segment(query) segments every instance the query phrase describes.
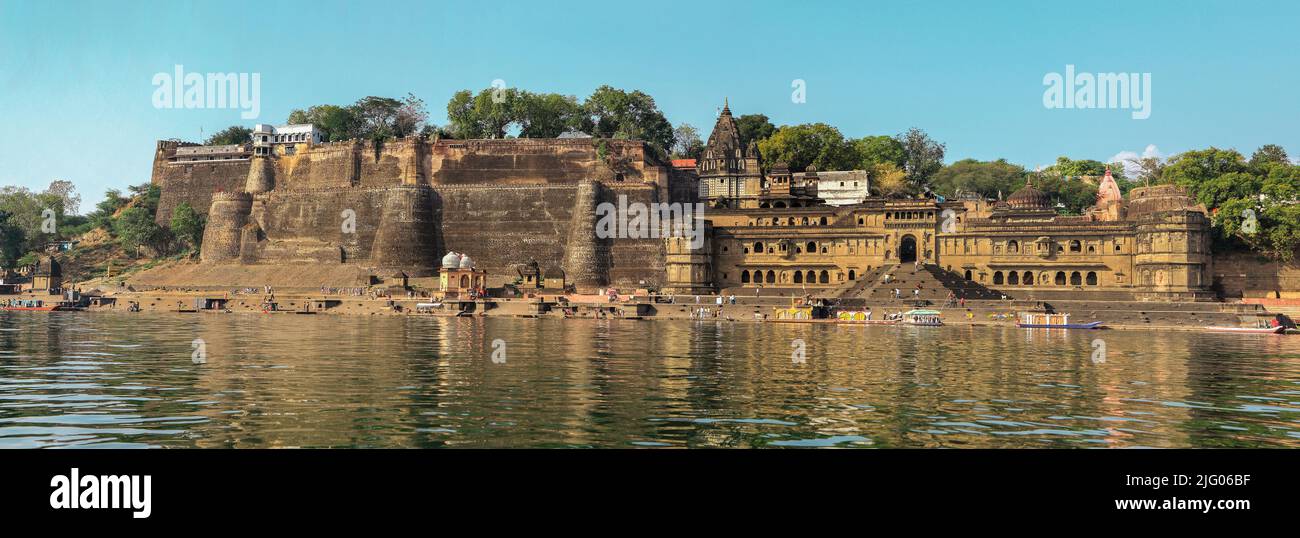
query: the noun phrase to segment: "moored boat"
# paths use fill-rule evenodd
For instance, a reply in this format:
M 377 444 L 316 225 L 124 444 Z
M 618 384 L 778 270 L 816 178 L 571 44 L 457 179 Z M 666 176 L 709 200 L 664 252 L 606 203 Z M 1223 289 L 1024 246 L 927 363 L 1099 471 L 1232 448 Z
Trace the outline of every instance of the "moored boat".
M 941 317 L 942 313 L 936 310 L 916 309 L 903 313 L 903 322 L 910 325 L 921 326 L 942 326 L 943 324 Z
M 1206 331 L 1213 332 L 1236 333 L 1241 334 L 1281 334 L 1286 331 L 1286 327 L 1282 326 L 1263 328 L 1235 327 L 1209 326 L 1204 328 Z
M 1096 329 L 1101 327 L 1105 323 L 1102 321 L 1096 321 L 1085 323 L 1073 323 L 1069 322 L 1069 314 L 1027 313 L 1021 313 L 1017 322 L 1017 326 L 1023 328 L 1049 328 L 1072 329 Z

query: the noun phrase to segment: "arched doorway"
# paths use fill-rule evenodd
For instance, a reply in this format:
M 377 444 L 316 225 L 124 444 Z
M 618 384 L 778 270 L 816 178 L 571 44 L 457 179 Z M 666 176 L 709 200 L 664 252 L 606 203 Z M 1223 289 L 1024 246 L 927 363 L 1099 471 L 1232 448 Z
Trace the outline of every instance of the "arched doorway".
M 911 235 L 905 235 L 900 242 L 898 255 L 900 263 L 916 262 L 917 257 L 917 247 L 915 237 Z

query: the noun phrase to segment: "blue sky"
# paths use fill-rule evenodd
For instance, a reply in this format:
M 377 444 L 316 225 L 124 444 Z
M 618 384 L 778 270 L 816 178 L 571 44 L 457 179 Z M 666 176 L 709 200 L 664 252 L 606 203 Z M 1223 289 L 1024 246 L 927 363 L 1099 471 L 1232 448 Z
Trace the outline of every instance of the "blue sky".
M 445 102 L 455 90 L 487 88 L 495 78 L 524 89 L 586 96 L 601 83 L 650 93 L 673 124 L 691 123 L 706 135 L 725 96 L 736 114 L 764 113 L 780 124 L 826 122 L 851 137 L 897 133 L 916 125 L 947 145 L 947 160 L 1003 158 L 1030 167 L 1051 163 L 1058 155 L 1106 160 L 1123 151 L 1140 153 L 1153 144 L 1163 156 L 1213 145 L 1248 152 L 1272 142 L 1300 157 L 1296 126 L 1300 124 L 1300 56 L 1295 36 L 1300 2 L 794 2 L 517 2 L 511 1 L 385 2 L 20 2 L 0 0 L 0 184 L 43 189 L 52 179 L 71 179 L 83 195 L 83 213 L 109 188 L 148 181 L 155 140 L 174 137 L 194 141 L 230 124 L 281 123 L 290 110 L 323 103 L 348 104 L 365 95 L 401 96 L 410 91 L 428 102 L 432 122 L 445 122 Z M 1078 72 L 1151 73 L 1151 118 L 1135 121 L 1128 110 L 1047 109 L 1043 106 L 1044 76 L 1072 64 Z M 153 76 L 179 64 L 188 72 L 261 73 L 261 116 L 247 121 L 232 109 L 155 109 Z M 794 79 L 806 81 L 807 102 L 790 101 Z

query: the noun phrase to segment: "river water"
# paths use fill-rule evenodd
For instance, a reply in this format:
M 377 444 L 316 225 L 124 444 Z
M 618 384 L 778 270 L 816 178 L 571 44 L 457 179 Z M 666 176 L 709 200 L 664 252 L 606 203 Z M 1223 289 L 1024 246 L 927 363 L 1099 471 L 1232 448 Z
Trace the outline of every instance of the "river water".
M 1300 337 L 1132 331 L 1056 331 L 977 327 L 877 327 L 713 322 L 266 315 L 0 312 L 0 447 L 1193 447 L 1300 447 Z

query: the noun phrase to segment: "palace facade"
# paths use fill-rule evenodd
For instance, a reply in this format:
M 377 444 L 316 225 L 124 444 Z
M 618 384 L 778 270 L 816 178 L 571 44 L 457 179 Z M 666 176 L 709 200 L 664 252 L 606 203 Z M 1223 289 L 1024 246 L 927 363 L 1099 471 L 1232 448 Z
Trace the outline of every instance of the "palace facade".
M 1207 212 L 1175 185 L 1134 188 L 1126 200 L 1108 171 L 1101 182 L 1097 203 L 1082 215 L 1059 215 L 1048 196 L 1028 182 L 1004 201 L 969 195 L 957 199 L 864 197 L 857 204 L 827 205 L 812 182 L 797 180 L 778 162 L 767 175 L 756 172 L 757 151 L 740 154 L 730 113 L 725 107 L 700 164 L 701 199 L 709 203 L 707 252 L 687 253 L 680 242 L 668 243 L 667 280 L 672 289 L 695 292 L 723 289 L 733 293 L 751 289 L 848 297 L 875 284 L 902 264 L 922 264 L 951 277 L 1013 297 L 1065 297 L 1080 293 L 1118 298 L 1193 300 L 1210 298 L 1210 223 Z

